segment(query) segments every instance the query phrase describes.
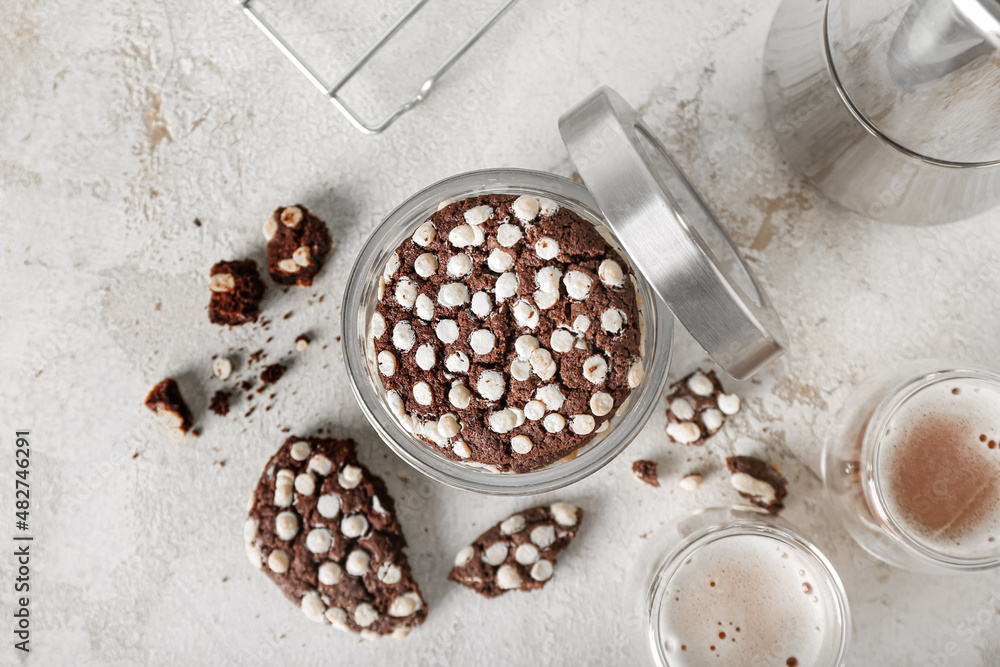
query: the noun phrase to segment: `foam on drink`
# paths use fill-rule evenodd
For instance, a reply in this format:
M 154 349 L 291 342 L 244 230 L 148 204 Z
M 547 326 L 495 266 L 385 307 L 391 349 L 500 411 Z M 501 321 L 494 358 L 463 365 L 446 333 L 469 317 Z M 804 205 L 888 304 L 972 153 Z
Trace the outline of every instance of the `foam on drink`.
M 985 380 L 962 378 L 940 381 L 922 388 L 902 403 L 891 416 L 880 436 L 876 466 L 885 510 L 910 536 L 938 553 L 965 558 L 994 556 L 1000 552 L 1000 398 L 1000 385 Z
M 659 618 L 660 635 L 671 667 L 715 665 L 722 667 L 754 667 L 758 665 L 820 665 L 825 653 L 839 640 L 834 636 L 836 607 L 824 573 L 782 541 L 763 535 L 732 535 L 717 539 L 702 546 L 680 566 L 667 583 Z

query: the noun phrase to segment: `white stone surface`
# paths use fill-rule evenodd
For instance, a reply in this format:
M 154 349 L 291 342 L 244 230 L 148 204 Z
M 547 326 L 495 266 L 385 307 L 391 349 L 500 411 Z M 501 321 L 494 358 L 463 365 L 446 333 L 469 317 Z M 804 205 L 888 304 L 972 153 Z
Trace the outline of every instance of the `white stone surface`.
M 911 575 L 877 563 L 857 548 L 824 510 L 817 475 L 821 440 L 837 406 L 862 377 L 908 358 L 944 355 L 997 366 L 1000 358 L 1000 211 L 947 227 L 920 229 L 873 224 L 833 207 L 794 175 L 779 154 L 762 105 L 760 56 L 776 0 L 686 3 L 541 0 L 520 3 L 445 79 L 427 101 L 379 137 L 361 136 L 285 60 L 230 2 L 20 2 L 0 28 L 0 434 L 10 448 L 15 427 L 32 429 L 32 664 L 326 664 L 467 664 L 485 654 L 507 664 L 639 664 L 646 656 L 628 567 L 650 531 L 698 506 L 736 501 L 721 459 L 732 452 L 759 452 L 780 462 L 792 481 L 786 517 L 816 539 L 840 570 L 854 605 L 854 665 L 996 665 L 1000 659 L 1000 572 L 952 578 Z M 339 345 L 339 297 L 361 241 L 383 216 L 416 190 L 439 178 L 472 169 L 511 165 L 570 174 L 573 170 L 557 133 L 557 116 L 602 84 L 612 85 L 636 105 L 719 215 L 783 315 L 793 343 L 786 357 L 749 382 L 725 384 L 743 397 L 743 409 L 702 449 L 671 446 L 663 434 L 665 404 L 625 455 L 590 479 L 544 498 L 499 499 L 466 494 L 432 483 L 391 455 L 368 425 L 349 388 Z M 362 459 L 386 478 L 408 536 L 410 560 L 431 610 L 427 623 L 405 640 L 371 644 L 309 621 L 246 561 L 240 538 L 247 497 L 287 427 L 304 436 L 325 425 L 358 440 Z M 276 205 L 303 202 L 329 222 L 338 246 L 313 288 L 269 289 L 263 308 L 271 328 L 216 328 L 206 318 L 208 268 L 219 259 L 264 258 L 260 228 Z M 454 554 L 485 527 L 526 506 L 561 498 L 586 509 L 582 530 L 545 591 L 483 601 L 445 580 Z M 226 419 L 204 414 L 207 398 L 222 383 L 211 375 L 211 355 L 243 349 L 236 373 L 244 371 L 246 352 L 259 348 L 294 363 L 276 387 L 275 408 L 247 416 L 242 399 Z M 147 391 L 166 375 L 177 376 L 204 432 L 175 446 L 141 403 Z M 703 353 L 685 333 L 678 334 L 671 380 L 706 363 Z M 660 462 L 661 489 L 634 484 L 629 467 L 639 457 Z M 12 557 L 0 556 L 0 615 L 10 627 Z M 10 537 L 13 504 L 9 457 L 0 484 L 4 540 Z M 697 494 L 680 491 L 676 481 L 694 470 L 705 475 Z M 379 31 L 339 34 L 346 53 Z M 292 341 L 307 330 L 315 344 L 295 355 Z

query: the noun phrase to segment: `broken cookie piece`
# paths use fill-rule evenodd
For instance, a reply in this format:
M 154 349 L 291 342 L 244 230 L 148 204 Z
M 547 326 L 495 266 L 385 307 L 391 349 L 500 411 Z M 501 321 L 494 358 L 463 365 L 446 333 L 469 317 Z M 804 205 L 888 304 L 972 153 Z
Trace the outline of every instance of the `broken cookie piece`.
M 155 386 L 146 397 L 145 402 L 146 407 L 155 413 L 159 421 L 167 428 L 170 439 L 175 442 L 180 442 L 191 428 L 193 421 L 192 413 L 183 399 L 176 381 L 172 378 L 166 378 Z
M 404 637 L 426 618 L 427 610 L 403 549 L 407 544 L 383 482 L 357 461 L 353 440 L 290 437 L 268 462 L 253 495 L 244 529 L 247 556 L 253 565 L 266 573 L 291 601 L 300 606 L 307 618 L 318 623 L 326 623 L 371 639 L 383 636 Z
M 681 444 L 702 445 L 710 437 L 719 431 L 728 416 L 735 414 L 740 410 L 740 398 L 734 394 L 726 394 L 715 372 L 698 370 L 672 385 L 667 396 L 667 423 L 666 432 L 671 441 Z
M 268 270 L 272 279 L 279 284 L 289 285 L 310 286 L 324 264 L 332 249 L 333 245 L 327 226 L 323 221 L 316 217 L 304 206 L 300 204 L 295 206 L 277 208 L 265 224 L 263 232 L 267 242 Z
M 748 456 L 734 456 L 726 459 L 726 463 L 731 475 L 731 483 L 742 496 L 753 504 L 766 510 L 773 514 L 778 514 L 783 507 L 783 500 L 787 494 L 787 481 L 781 469 L 777 464 Z
M 458 553 L 448 579 L 467 587 L 488 598 L 496 597 L 514 589 L 525 591 L 541 589 L 552 576 L 558 553 L 568 546 L 575 536 L 583 513 L 580 508 L 565 502 L 558 502 L 548 506 L 539 506 L 515 514 L 481 534 L 472 544 L 462 548 Z
M 658 479 L 656 462 L 648 460 L 635 460 L 632 465 L 632 470 L 637 479 L 649 485 L 656 487 L 660 486 Z
M 263 296 L 265 287 L 258 275 L 256 263 L 252 260 L 240 260 L 238 261 L 221 261 L 212 266 L 209 286 L 212 293 L 209 308 L 209 318 L 212 323 L 232 326 L 255 322 L 259 314 L 259 304 Z

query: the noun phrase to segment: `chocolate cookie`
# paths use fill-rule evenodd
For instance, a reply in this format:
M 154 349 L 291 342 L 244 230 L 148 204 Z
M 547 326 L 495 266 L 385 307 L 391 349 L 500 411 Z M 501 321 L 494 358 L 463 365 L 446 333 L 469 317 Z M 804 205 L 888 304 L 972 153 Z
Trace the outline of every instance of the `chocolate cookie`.
M 715 372 L 698 370 L 677 382 L 670 387 L 667 398 L 668 407 L 666 432 L 671 441 L 682 444 L 701 445 L 710 437 L 720 430 L 727 417 L 737 413 L 740 408 L 740 398 L 734 394 L 726 394 Z
M 406 428 L 453 459 L 482 463 L 504 471 L 527 472 L 567 456 L 609 427 L 609 422 L 643 380 L 641 319 L 637 294 L 628 264 L 592 225 L 574 212 L 551 201 L 530 196 L 485 195 L 446 205 L 425 222 L 392 253 L 380 281 L 379 299 L 371 325 L 375 359 L 391 408 Z
M 469 588 L 488 598 L 496 597 L 514 589 L 525 591 L 541 589 L 552 576 L 558 553 L 568 546 L 576 534 L 583 513 L 581 509 L 565 502 L 557 502 L 550 506 L 539 506 L 515 514 L 483 533 L 470 545 L 462 548 L 458 553 L 448 579 Z
M 632 470 L 637 479 L 656 488 L 660 486 L 658 479 L 657 466 L 656 462 L 648 460 L 635 460 L 632 465 Z
M 287 285 L 309 286 L 322 268 L 332 249 L 333 245 L 327 226 L 323 221 L 316 217 L 304 206 L 300 204 L 295 206 L 277 208 L 265 224 L 263 232 L 267 242 L 268 270 L 271 277 L 276 283 Z
M 253 565 L 263 570 L 311 621 L 322 622 L 372 638 L 387 635 L 403 637 L 426 619 L 427 611 L 403 550 L 406 542 L 383 482 L 356 460 L 354 442 L 319 438 L 300 438 L 292 436 L 269 461 L 253 495 L 244 529 L 247 555 Z
M 787 481 L 780 467 L 775 463 L 748 456 L 734 456 L 726 459 L 726 464 L 732 475 L 731 482 L 740 495 L 755 505 L 767 510 L 773 514 L 778 514 L 783 507 L 783 500 L 787 494 Z
M 166 378 L 155 386 L 146 397 L 145 402 L 146 407 L 155 413 L 158 419 L 168 430 L 169 437 L 175 442 L 181 441 L 190 429 L 193 423 L 192 413 L 183 398 L 176 382 L 173 378 Z
M 265 287 L 258 275 L 256 264 L 253 260 L 240 260 L 238 261 L 221 261 L 212 266 L 209 286 L 212 293 L 209 308 L 209 318 L 212 323 L 232 326 L 255 322 L 259 314 L 259 304 L 263 296 Z

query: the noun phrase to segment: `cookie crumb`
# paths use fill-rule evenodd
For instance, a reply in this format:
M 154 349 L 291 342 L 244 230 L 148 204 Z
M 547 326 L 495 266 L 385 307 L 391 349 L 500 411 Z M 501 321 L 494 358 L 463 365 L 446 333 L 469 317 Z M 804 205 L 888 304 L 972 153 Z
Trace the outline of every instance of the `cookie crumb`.
M 283 375 L 286 369 L 281 363 L 276 363 L 268 366 L 264 369 L 260 375 L 261 381 L 267 385 L 276 383 Z
M 656 487 L 660 486 L 657 473 L 657 463 L 649 460 L 635 460 L 632 465 L 632 471 L 638 480 L 652 486 Z
M 213 413 L 220 416 L 224 416 L 228 414 L 230 407 L 229 401 L 230 399 L 230 395 L 227 391 L 219 389 L 212 397 L 210 401 L 209 408 Z
M 148 409 L 155 413 L 159 421 L 167 428 L 170 439 L 175 442 L 180 442 L 191 428 L 193 421 L 192 413 L 182 397 L 176 381 L 172 378 L 166 378 L 156 385 L 146 397 L 145 404 Z
M 783 501 L 787 494 L 787 481 L 782 470 L 777 464 L 749 456 L 734 456 L 726 459 L 726 463 L 731 475 L 731 483 L 743 498 L 773 514 L 777 514 L 784 508 Z

